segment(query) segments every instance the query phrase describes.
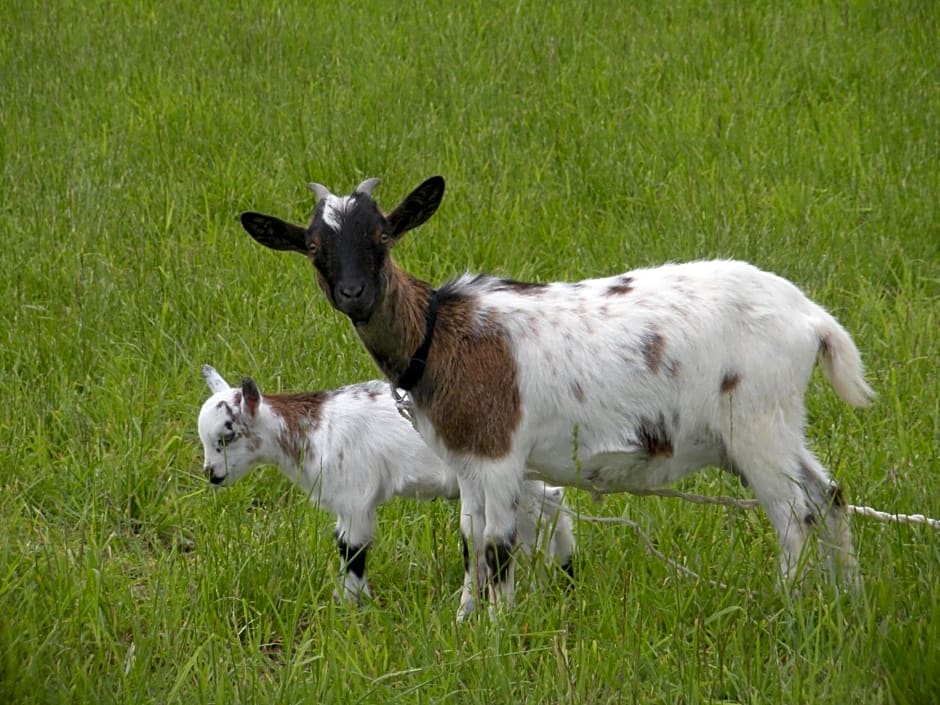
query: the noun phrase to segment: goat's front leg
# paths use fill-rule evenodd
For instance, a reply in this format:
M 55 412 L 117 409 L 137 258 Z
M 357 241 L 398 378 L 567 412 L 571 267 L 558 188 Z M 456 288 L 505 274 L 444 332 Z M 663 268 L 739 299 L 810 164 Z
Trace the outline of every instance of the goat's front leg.
M 480 468 L 479 472 L 485 495 L 484 555 L 487 572 L 487 588 L 491 608 L 511 607 L 514 601 L 514 570 L 515 564 L 513 553 L 517 538 L 517 519 L 523 473 L 523 465 L 509 458 Z
M 486 564 L 481 561 L 485 518 L 484 508 L 485 500 L 483 489 L 475 479 L 462 476 L 458 476 L 460 495 L 460 524 L 465 574 L 457 617 L 457 621 L 463 621 L 474 611 L 486 578 Z
M 350 601 L 358 604 L 365 598 L 372 597 L 366 577 L 366 564 L 368 549 L 374 537 L 375 523 L 374 511 L 368 515 L 364 514 L 354 518 L 342 516 L 338 517 L 335 533 L 335 537 L 340 557 L 342 582 L 341 590 L 336 591 L 335 596 L 339 599 Z

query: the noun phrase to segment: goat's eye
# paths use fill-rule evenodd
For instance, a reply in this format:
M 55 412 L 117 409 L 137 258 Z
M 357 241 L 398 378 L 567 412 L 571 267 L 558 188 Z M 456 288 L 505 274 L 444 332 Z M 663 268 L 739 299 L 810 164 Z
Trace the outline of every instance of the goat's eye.
M 229 429 L 221 435 L 218 442 L 218 446 L 219 450 L 220 450 L 229 445 L 236 439 L 237 433 L 233 430 Z M 228 428 L 229 424 L 226 424 L 227 429 Z
M 391 238 L 388 232 L 382 232 L 379 238 L 381 245 L 387 245 L 391 242 Z
M 234 425 L 232 420 L 227 420 L 224 425 L 224 432 L 219 436 L 218 446 L 220 450 L 234 441 L 237 436 L 237 433 L 234 429 Z
M 316 255 L 318 251 L 318 247 L 316 243 L 309 243 L 307 247 L 308 254 L 311 258 Z

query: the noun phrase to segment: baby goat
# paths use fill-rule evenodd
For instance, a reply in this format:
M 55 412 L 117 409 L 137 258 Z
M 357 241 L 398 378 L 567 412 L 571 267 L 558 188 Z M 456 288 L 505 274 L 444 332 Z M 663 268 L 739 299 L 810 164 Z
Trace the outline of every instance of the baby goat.
M 199 414 L 198 427 L 204 450 L 204 469 L 213 485 L 231 485 L 258 465 L 276 465 L 286 477 L 303 490 L 314 504 L 337 515 L 335 536 L 342 564 L 344 597 L 356 601 L 370 593 L 365 574 L 367 549 L 374 537 L 377 506 L 397 496 L 411 499 L 458 498 L 457 477 L 422 441 L 410 424 L 399 415 L 386 383 L 374 381 L 344 387 L 333 391 L 262 395 L 253 379 L 245 378 L 240 388 L 233 388 L 209 365 L 203 366 L 202 373 L 213 395 L 205 402 Z M 566 572 L 571 574 L 571 559 L 575 544 L 570 516 L 559 510 L 564 501 L 561 490 L 533 480 L 525 485 L 518 512 L 519 538 L 527 546 L 538 545 L 559 560 Z
M 834 566 L 849 573 L 855 562 L 842 492 L 804 442 L 805 390 L 817 360 L 842 399 L 860 407 L 873 395 L 864 379 L 859 352 L 843 326 L 789 281 L 738 261 L 706 261 L 669 265 L 574 283 L 531 284 L 488 276 L 461 276 L 437 289 L 403 271 L 389 253 L 404 233 L 422 224 L 436 211 L 444 193 L 444 179 L 432 176 L 385 215 L 370 195 L 378 180 L 365 180 L 350 196 L 338 197 L 319 184 L 310 184 L 318 203 L 308 228 L 256 213 L 242 213 L 242 226 L 262 245 L 307 255 L 330 303 L 350 318 L 359 337 L 387 379 L 410 394 L 416 426 L 426 442 L 456 470 L 460 486 L 462 534 L 475 547 L 475 568 L 493 603 L 513 601 L 513 548 L 518 534 L 514 507 L 528 468 L 545 481 L 601 493 L 658 488 L 706 465 L 733 471 L 752 487 L 780 538 L 782 573 L 792 575 L 808 534 L 816 526 Z M 473 583 L 467 576 L 459 617 L 474 608 Z

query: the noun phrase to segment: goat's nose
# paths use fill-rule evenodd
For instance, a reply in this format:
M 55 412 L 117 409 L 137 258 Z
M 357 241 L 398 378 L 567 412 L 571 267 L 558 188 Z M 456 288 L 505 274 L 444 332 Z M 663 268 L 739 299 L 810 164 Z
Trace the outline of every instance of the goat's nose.
M 339 285 L 338 292 L 342 298 L 349 300 L 357 300 L 362 294 L 365 287 L 365 283 L 355 283 L 351 284 Z
M 224 477 L 216 477 L 214 473 L 214 466 L 210 465 L 205 465 L 204 470 L 208 480 L 213 484 L 220 484 L 224 479 Z

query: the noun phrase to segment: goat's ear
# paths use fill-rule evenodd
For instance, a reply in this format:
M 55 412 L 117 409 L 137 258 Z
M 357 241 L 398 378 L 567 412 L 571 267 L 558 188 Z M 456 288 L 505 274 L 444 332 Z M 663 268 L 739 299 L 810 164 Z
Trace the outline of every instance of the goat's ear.
M 389 234 L 396 239 L 404 233 L 421 225 L 429 219 L 437 210 L 443 197 L 445 185 L 443 177 L 439 176 L 433 176 L 425 181 L 409 194 L 387 217 L 390 228 Z
M 307 253 L 306 240 L 306 230 L 301 226 L 289 223 L 275 217 L 253 212 L 243 212 L 240 217 L 244 229 L 259 243 L 274 250 L 293 251 L 303 253 Z
M 244 377 L 242 383 L 242 404 L 243 412 L 250 416 L 254 416 L 257 410 L 261 395 L 258 387 L 254 380 L 249 377 Z
M 230 386 L 212 366 L 207 364 L 202 366 L 202 374 L 211 392 L 216 393 L 225 391 L 230 389 Z

